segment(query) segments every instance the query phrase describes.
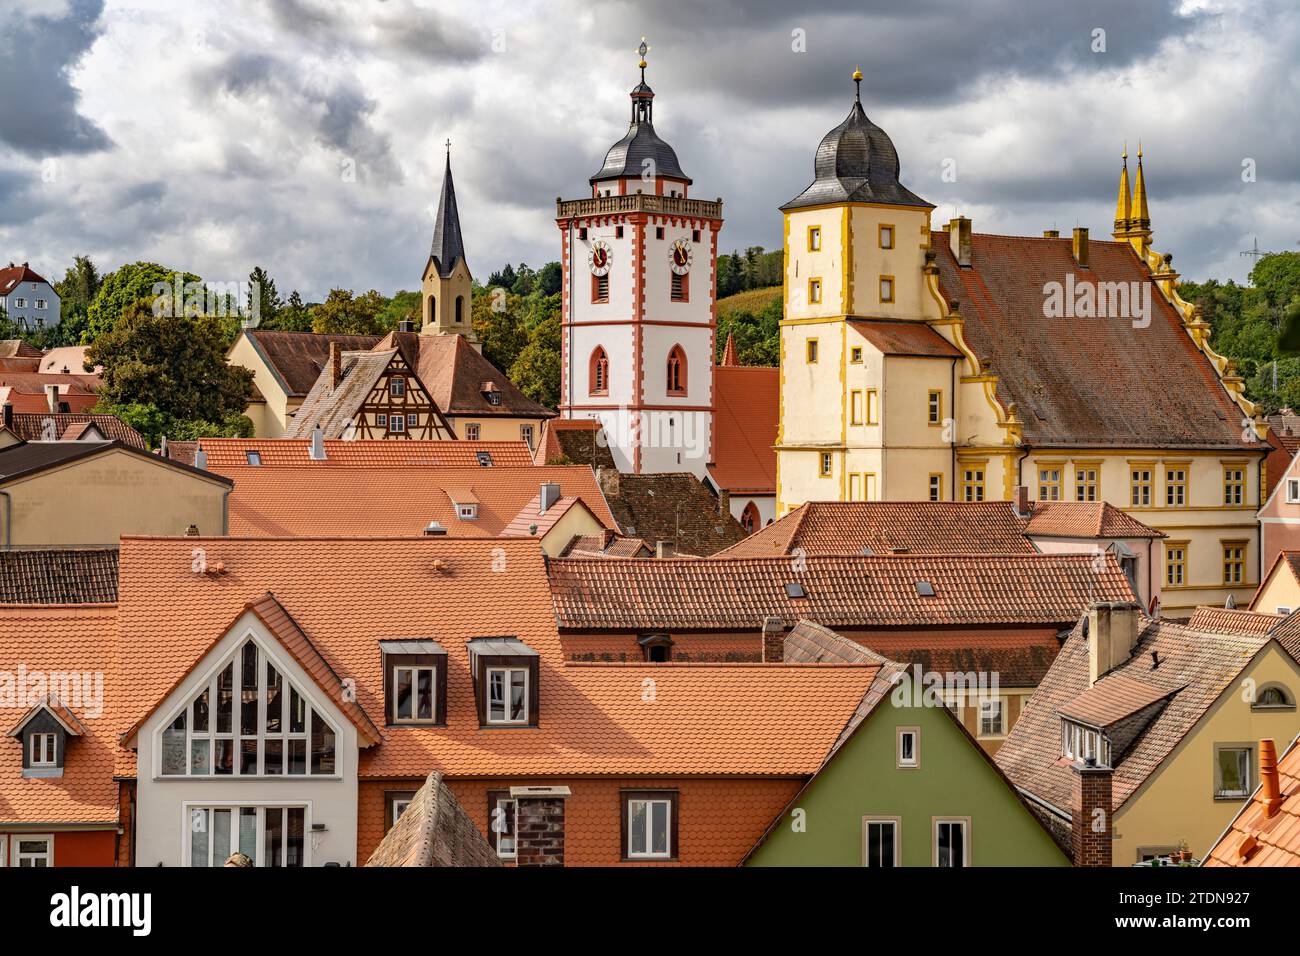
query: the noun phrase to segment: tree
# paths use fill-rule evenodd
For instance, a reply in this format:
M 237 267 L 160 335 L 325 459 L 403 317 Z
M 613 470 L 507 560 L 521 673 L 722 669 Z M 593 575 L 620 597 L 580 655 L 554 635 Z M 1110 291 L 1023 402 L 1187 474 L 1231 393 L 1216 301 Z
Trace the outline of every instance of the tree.
M 388 301 L 376 291 L 372 290 L 357 298 L 351 290 L 331 289 L 325 302 L 311 308 L 312 330 L 318 333 L 353 334 L 380 334 L 384 331 L 378 318 Z
M 274 281 L 261 266 L 255 266 L 249 276 L 250 287 L 246 298 L 245 307 L 249 316 L 256 319 L 258 327 L 273 329 L 278 328 L 277 317 L 284 303 L 278 294 Z
M 312 330 L 312 322 L 310 312 L 296 288 L 291 293 L 287 301 L 277 316 L 277 329 L 285 331 L 308 332 Z
M 421 329 L 421 311 L 423 300 L 423 292 L 399 290 L 387 303 L 378 315 L 378 323 L 384 331 L 397 330 L 401 321 L 410 321 L 415 332 Z
M 102 284 L 102 278 L 93 262 L 87 256 L 75 256 L 73 265 L 66 270 L 64 279 L 56 284 L 55 289 L 60 299 L 60 322 L 51 338 L 58 340 L 50 344 L 67 345 L 79 343 L 88 326 L 88 311 Z
M 125 311 L 141 300 L 152 304 L 158 290 L 164 287 L 174 290 L 178 279 L 184 295 L 184 285 L 202 282 L 198 276 L 170 269 L 153 262 L 136 262 L 122 267 L 105 277 L 87 311 L 87 328 L 81 335 L 82 344 L 87 344 L 111 330 Z
M 103 404 L 153 406 L 170 420 L 221 422 L 243 413 L 253 392 L 251 370 L 227 364 L 225 334 L 220 319 L 212 316 L 175 316 L 155 314 L 151 301 L 143 298 L 127 308 L 112 329 L 97 338 L 86 352 L 88 365 L 104 365 L 100 395 Z
M 523 302 L 519 296 L 510 294 L 500 287 L 475 289 L 471 306 L 473 328 L 481 343 L 484 357 L 499 369 L 509 370 L 528 343 L 528 331 L 522 320 Z
M 1260 257 L 1251 271 L 1250 277 L 1252 286 L 1260 291 L 1269 305 L 1276 309 L 1285 309 L 1300 297 L 1300 253 L 1290 252 L 1268 254 Z
M 559 404 L 561 365 L 560 355 L 561 339 L 561 324 L 558 315 L 552 315 L 540 323 L 531 333 L 528 342 L 508 371 L 510 379 L 527 397 L 549 408 L 554 408 Z
M 511 265 L 507 264 L 501 271 L 492 273 L 489 277 L 486 285 L 490 287 L 495 286 L 500 286 L 508 290 L 512 289 L 517 279 L 515 272 Z
M 562 268 L 559 262 L 552 261 L 545 264 L 537 275 L 537 288 L 543 295 L 548 296 L 559 294 L 562 290 Z

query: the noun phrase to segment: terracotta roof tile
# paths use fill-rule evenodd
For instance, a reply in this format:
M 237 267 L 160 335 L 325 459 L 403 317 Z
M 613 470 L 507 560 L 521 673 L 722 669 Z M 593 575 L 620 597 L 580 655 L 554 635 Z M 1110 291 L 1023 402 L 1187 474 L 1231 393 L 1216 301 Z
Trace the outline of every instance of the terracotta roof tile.
M 1280 805 L 1271 817 L 1267 813 L 1261 787 L 1247 800 L 1224 834 L 1206 856 L 1203 865 L 1209 867 L 1300 867 L 1300 741 L 1293 741 L 1278 761 Z
M 50 549 L 20 549 L 0 551 L 0 604 L 28 604 L 59 605 L 113 603 L 117 598 L 118 572 L 118 548 Z
M 1157 538 L 1166 537 L 1165 533 L 1152 528 L 1106 502 L 1033 502 L 1033 511 L 1026 528 L 1026 534 L 1032 537 L 1107 538 Z
M 1158 687 L 1120 673 L 1104 675 L 1097 683 L 1060 707 L 1061 714 L 1074 720 L 1099 728 L 1107 728 L 1170 696 L 1182 688 Z
M 336 343 L 345 351 L 369 350 L 379 341 L 381 336 L 333 334 L 255 330 L 245 330 L 245 334 L 282 384 L 287 395 L 294 397 L 306 396 L 328 362 L 331 343 Z
M 1193 630 L 1212 631 L 1223 633 L 1239 633 L 1264 634 L 1284 619 L 1284 615 L 1218 607 L 1201 606 L 1196 608 L 1187 625 Z
M 963 358 L 963 353 L 927 324 L 914 321 L 900 321 L 854 318 L 849 320 L 849 328 L 860 335 L 881 352 L 887 355 L 943 357 L 958 359 Z
M 776 458 L 774 446 L 776 442 L 780 383 L 779 368 L 720 366 L 714 369 L 715 410 L 714 462 L 709 465 L 709 475 L 722 488 L 734 494 L 774 494 L 776 485 Z
M 198 443 L 208 456 L 208 469 L 220 472 L 227 468 L 247 466 L 248 451 L 257 451 L 262 467 L 296 467 L 308 469 L 322 469 L 336 467 L 413 466 L 430 467 L 480 467 L 478 456 L 482 453 L 489 455 L 493 466 L 522 467 L 532 465 L 532 455 L 524 441 L 438 441 L 377 439 L 329 440 L 324 441 L 326 459 L 318 461 L 310 458 L 311 439 L 205 438 Z
M 613 458 L 599 419 L 564 419 L 556 418 L 545 421 L 542 426 L 541 436 L 534 458 L 536 465 L 565 461 L 576 464 L 588 464 L 595 468 L 615 468 Z
M 92 424 L 108 440 L 116 440 L 143 450 L 149 450 L 146 442 L 139 432 L 114 415 L 93 413 L 14 413 L 11 429 L 16 435 L 26 441 L 71 440 L 80 437 L 81 433 L 73 434 L 74 427 Z M 46 438 L 51 428 L 54 438 Z
M 663 474 L 619 474 L 616 493 L 606 492 L 607 500 L 622 533 L 651 542 L 672 541 L 678 554 L 708 556 L 743 539 L 747 533 L 730 513 L 720 514 L 719 499 L 705 484 L 690 473 Z
M 553 600 L 560 627 L 668 630 L 756 629 L 766 616 L 776 615 L 791 626 L 803 617 L 828 627 L 944 626 L 966 625 L 1063 624 L 1076 620 L 1090 600 L 1134 600 L 1130 585 L 1113 556 L 1107 555 L 1102 572 L 1093 570 L 1093 555 L 1037 554 L 971 555 L 810 555 L 797 563 L 786 557 L 641 560 L 555 559 L 549 563 Z M 808 596 L 789 597 L 786 584 L 798 582 Z M 930 582 L 936 596 L 920 596 L 917 582 Z
M 553 503 L 544 514 L 540 513 L 540 494 L 531 499 L 501 533 L 506 536 L 529 537 L 543 537 L 574 507 L 585 508 L 582 498 L 575 496 L 563 497 Z
M 6 268 L 0 268 L 0 295 L 7 295 L 14 287 L 22 282 L 32 282 L 50 284 L 47 280 L 29 267 L 26 262 L 21 265 L 11 265 Z
M 1225 389 L 1210 362 L 1183 327 L 1181 318 L 1155 285 L 1148 270 L 1128 243 L 1091 239 L 1088 270 L 1076 267 L 1070 239 L 972 235 L 972 266 L 963 269 L 953 256 L 947 231 L 933 231 L 931 237 L 944 298 L 958 302 L 965 338 L 976 357 L 990 359 L 1000 402 L 1016 404 L 1027 443 L 1039 447 L 1055 446 L 1224 448 L 1242 452 L 1266 446 L 1241 443 L 1242 412 Z M 1044 318 L 1044 286 L 1051 282 L 1064 283 L 1069 275 L 1078 286 L 1104 282 L 1137 283 L 1150 289 L 1152 315 L 1149 327 L 1134 329 L 1132 318 Z

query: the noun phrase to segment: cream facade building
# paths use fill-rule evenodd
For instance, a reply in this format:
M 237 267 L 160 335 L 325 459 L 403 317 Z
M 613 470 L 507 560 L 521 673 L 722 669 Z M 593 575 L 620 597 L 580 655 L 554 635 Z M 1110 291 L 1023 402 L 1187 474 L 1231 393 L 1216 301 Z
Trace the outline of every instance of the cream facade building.
M 1082 227 L 1071 236 L 1012 237 L 976 234 L 966 217 L 932 229 L 932 205 L 901 185 L 895 146 L 855 100 L 846 120 L 824 137 L 816 153 L 814 182 L 784 210 L 785 317 L 782 323 L 780 422 L 777 439 L 777 516 L 808 500 L 1008 500 L 1024 485 L 1035 500 L 1107 501 L 1169 536 L 1151 570 L 1166 613 L 1186 617 L 1197 604 L 1246 603 L 1258 582 L 1259 536 L 1254 514 L 1263 497 L 1266 424 L 1246 395 L 1233 363 L 1209 349 L 1209 328 L 1197 308 L 1179 298 L 1171 258 L 1153 250 L 1141 156 L 1131 191 L 1125 156 L 1112 241 L 1093 241 Z

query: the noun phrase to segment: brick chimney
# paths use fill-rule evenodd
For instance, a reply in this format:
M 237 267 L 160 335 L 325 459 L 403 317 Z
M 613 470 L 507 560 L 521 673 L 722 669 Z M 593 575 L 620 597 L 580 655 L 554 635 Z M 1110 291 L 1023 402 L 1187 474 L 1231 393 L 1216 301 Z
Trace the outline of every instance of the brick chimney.
M 1271 739 L 1260 740 L 1260 755 L 1259 762 L 1260 784 L 1259 800 L 1265 818 L 1271 818 L 1276 815 L 1283 802 L 1280 787 L 1280 781 L 1275 742 Z
M 597 480 L 603 495 L 607 498 L 618 498 L 620 494 L 620 475 L 616 468 L 601 466 L 596 469 Z
M 330 342 L 329 363 L 331 374 L 331 388 L 337 388 L 341 380 L 342 375 L 341 364 L 341 350 L 338 342 Z
M 675 542 L 671 540 L 658 540 L 655 546 L 655 557 L 659 559 L 670 558 L 674 556 L 675 550 Z
M 1026 518 L 1032 515 L 1029 496 L 1029 490 L 1027 486 L 1021 485 L 1015 488 L 1013 500 L 1013 505 L 1014 511 L 1017 517 Z
M 1112 865 L 1112 782 L 1113 770 L 1107 766 L 1077 761 L 1070 766 L 1075 776 L 1071 809 L 1072 817 L 1072 852 L 1074 865 L 1081 867 L 1108 867 Z
M 784 659 L 785 628 L 782 619 L 776 616 L 769 616 L 764 618 L 762 626 L 762 650 L 764 663 L 782 663 Z
M 949 224 L 949 236 L 952 253 L 960 266 L 970 267 L 972 263 L 972 224 L 970 219 L 966 217 L 958 217 L 951 220 Z
M 719 492 L 719 497 L 718 506 L 719 516 L 725 519 L 730 516 L 731 506 L 731 499 L 730 492 L 722 488 Z
M 1087 227 L 1075 227 L 1072 236 L 1072 254 L 1078 266 L 1086 270 L 1089 266 L 1089 232 Z
M 1133 602 L 1097 602 L 1089 606 L 1087 618 L 1090 686 L 1103 676 L 1129 659 L 1137 642 L 1140 605 Z
M 562 786 L 525 786 L 510 788 L 511 797 L 517 801 L 516 820 L 516 865 L 520 867 L 563 866 L 565 853 L 565 801 L 571 794 L 570 788 Z

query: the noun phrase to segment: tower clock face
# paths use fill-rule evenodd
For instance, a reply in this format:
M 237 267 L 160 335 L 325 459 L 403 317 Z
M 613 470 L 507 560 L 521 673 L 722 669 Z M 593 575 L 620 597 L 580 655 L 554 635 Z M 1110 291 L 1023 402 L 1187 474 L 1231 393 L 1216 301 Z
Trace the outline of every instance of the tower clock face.
M 608 274 L 612 259 L 612 252 L 608 244 L 602 240 L 597 240 L 593 244 L 588 256 L 590 269 L 593 275 L 603 276 Z
M 671 269 L 675 274 L 684 275 L 689 272 L 693 261 L 693 252 L 690 242 L 685 239 L 677 239 L 671 246 L 669 259 Z

